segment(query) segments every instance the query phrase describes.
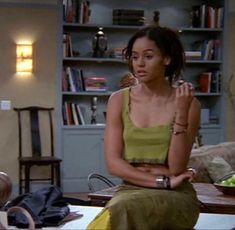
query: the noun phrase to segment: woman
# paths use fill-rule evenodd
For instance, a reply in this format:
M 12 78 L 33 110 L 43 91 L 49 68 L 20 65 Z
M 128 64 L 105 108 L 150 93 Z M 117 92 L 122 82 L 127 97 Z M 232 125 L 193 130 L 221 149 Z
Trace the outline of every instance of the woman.
M 89 225 L 87 229 L 190 229 L 195 225 L 199 215 L 199 206 L 195 191 L 190 183 L 194 173 L 187 166 L 193 143 L 199 127 L 200 113 L 200 104 L 194 96 L 192 85 L 185 82 L 177 88 L 172 87 L 172 83 L 180 77 L 184 64 L 184 52 L 177 34 L 168 28 L 149 26 L 140 30 L 130 39 L 125 51 L 125 56 L 129 62 L 132 73 L 138 80 L 139 84 L 115 92 L 110 98 L 107 107 L 107 120 L 105 134 L 105 151 L 107 166 L 110 173 L 123 179 L 123 183 L 118 191 L 105 208 Z

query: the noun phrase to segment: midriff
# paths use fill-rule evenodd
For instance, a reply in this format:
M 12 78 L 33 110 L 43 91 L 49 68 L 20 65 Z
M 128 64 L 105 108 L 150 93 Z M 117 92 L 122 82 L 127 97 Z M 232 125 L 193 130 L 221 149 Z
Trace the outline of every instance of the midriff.
M 140 163 L 132 163 L 132 165 L 136 168 L 141 171 L 150 173 L 154 175 L 169 175 L 169 170 L 167 166 L 160 164 L 156 164 Z

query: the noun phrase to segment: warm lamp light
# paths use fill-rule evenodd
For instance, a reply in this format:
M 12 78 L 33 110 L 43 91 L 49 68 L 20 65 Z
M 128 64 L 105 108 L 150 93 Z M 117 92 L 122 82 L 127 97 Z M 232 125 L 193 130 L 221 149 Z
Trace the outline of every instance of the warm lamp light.
M 17 44 L 16 49 L 16 72 L 19 73 L 32 73 L 33 67 L 32 52 L 33 54 L 32 45 L 33 44 Z

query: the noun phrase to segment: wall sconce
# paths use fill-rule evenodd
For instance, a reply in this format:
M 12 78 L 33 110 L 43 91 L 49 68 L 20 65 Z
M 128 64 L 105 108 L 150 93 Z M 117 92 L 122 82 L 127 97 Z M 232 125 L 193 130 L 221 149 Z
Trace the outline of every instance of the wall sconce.
M 32 56 L 33 52 L 32 48 L 32 44 L 17 44 L 16 47 L 16 72 L 19 73 L 32 73 L 33 67 L 33 61 Z

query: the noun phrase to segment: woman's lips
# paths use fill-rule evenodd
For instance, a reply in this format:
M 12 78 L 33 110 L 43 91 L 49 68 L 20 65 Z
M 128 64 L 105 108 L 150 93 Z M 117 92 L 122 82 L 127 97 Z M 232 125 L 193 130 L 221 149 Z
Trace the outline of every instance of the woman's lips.
M 142 77 L 146 76 L 147 72 L 146 74 L 146 71 L 137 71 L 136 74 L 137 76 Z

